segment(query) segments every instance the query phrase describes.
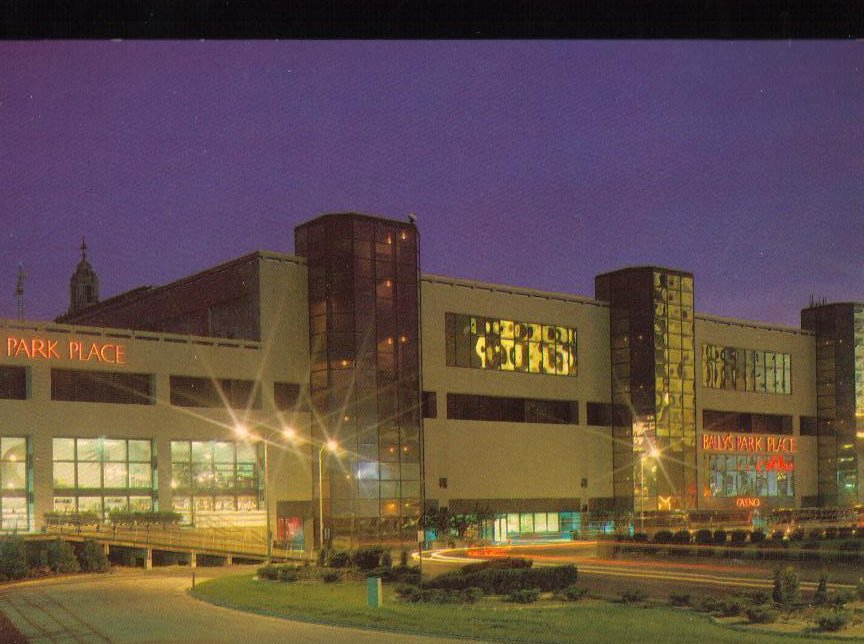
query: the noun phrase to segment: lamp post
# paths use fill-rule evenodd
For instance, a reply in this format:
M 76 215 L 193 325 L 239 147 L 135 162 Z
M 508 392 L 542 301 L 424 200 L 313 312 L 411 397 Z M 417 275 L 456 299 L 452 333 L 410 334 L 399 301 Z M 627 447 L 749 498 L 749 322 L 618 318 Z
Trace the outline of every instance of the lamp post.
M 323 456 L 325 451 L 335 452 L 338 448 L 338 444 L 335 440 L 331 439 L 321 445 L 318 457 L 318 481 L 319 503 L 319 545 L 323 551 L 324 545 L 323 500 Z
M 655 459 L 660 455 L 660 450 L 656 447 L 652 447 L 648 455 L 643 452 L 640 456 L 640 488 L 641 492 L 640 515 L 640 531 L 644 533 L 645 506 L 645 482 L 644 471 L 645 461 L 648 456 Z
M 264 503 L 266 526 L 266 555 L 268 560 L 272 559 L 272 533 L 270 507 L 269 501 L 270 497 L 269 465 L 268 448 L 268 444 L 276 434 L 282 434 L 285 438 L 291 440 L 294 436 L 294 430 L 289 428 L 272 431 L 265 440 L 263 438 L 264 454 Z M 244 425 L 238 425 L 235 429 L 235 433 L 242 438 L 254 437 Z

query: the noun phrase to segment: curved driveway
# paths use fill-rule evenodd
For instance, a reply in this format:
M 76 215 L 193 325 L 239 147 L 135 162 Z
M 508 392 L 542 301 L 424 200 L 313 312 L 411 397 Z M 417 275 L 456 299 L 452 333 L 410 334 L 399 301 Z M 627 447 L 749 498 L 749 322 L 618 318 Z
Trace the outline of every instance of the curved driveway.
M 368 644 L 426 643 L 448 641 L 443 639 L 303 623 L 241 612 L 214 606 L 192 598 L 187 592 L 191 584 L 191 569 L 173 567 L 151 570 L 119 569 L 104 575 L 85 575 L 0 586 L 0 608 L 30 640 L 31 644 L 79 642 L 86 643 L 154 642 L 235 643 L 299 642 Z M 199 581 L 217 576 L 247 572 L 252 568 L 235 566 L 230 568 L 197 568 L 196 577 Z

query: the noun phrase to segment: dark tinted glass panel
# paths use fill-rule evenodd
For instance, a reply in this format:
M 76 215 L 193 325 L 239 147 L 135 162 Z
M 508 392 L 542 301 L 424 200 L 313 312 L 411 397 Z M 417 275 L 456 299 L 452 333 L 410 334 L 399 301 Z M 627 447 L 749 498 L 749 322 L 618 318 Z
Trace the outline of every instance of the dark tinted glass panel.
M 64 401 L 114 403 L 123 404 L 154 404 L 152 387 L 153 379 L 152 374 L 138 374 L 52 369 L 51 374 L 51 400 Z
M 300 388 L 299 384 L 278 382 L 274 382 L 274 401 L 277 409 L 282 410 L 290 410 L 295 408 L 299 405 Z
M 464 394 L 447 394 L 447 412 L 448 418 L 462 420 L 476 420 L 496 422 L 546 423 L 555 424 L 578 424 L 578 401 L 568 401 L 501 397 Z
M 756 413 L 703 410 L 703 431 L 710 432 L 726 432 L 772 434 L 792 434 L 792 417 L 787 415 L 758 414 Z
M 587 402 L 587 424 L 591 426 L 612 426 L 612 405 L 608 403 Z
M 22 367 L 6 366 L 0 366 L 0 399 L 16 399 L 23 400 L 27 397 L 26 374 L 26 368 Z
M 171 391 L 170 396 L 172 405 L 184 407 L 213 407 L 246 408 L 261 409 L 260 392 L 256 389 L 254 381 L 221 379 L 215 382 L 210 378 L 171 376 L 170 381 Z
M 800 435 L 805 436 L 817 436 L 817 421 L 816 417 L 802 416 L 800 418 Z

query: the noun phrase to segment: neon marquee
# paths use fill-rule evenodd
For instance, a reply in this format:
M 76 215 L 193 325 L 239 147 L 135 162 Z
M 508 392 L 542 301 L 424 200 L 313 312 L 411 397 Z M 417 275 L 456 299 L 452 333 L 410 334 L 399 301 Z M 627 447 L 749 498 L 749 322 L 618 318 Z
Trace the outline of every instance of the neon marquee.
M 121 365 L 126 363 L 126 346 L 121 344 L 89 342 L 74 339 L 70 339 L 63 345 L 60 341 L 38 337 L 26 338 L 8 337 L 6 344 L 6 356 L 12 358 L 26 358 L 34 360 L 64 360 L 80 362 L 87 362 L 91 361 Z
M 778 453 L 793 454 L 798 452 L 798 438 L 789 436 L 766 436 L 738 435 L 729 433 L 723 434 L 717 434 L 703 433 L 703 450 L 709 451 L 726 452 L 769 453 Z

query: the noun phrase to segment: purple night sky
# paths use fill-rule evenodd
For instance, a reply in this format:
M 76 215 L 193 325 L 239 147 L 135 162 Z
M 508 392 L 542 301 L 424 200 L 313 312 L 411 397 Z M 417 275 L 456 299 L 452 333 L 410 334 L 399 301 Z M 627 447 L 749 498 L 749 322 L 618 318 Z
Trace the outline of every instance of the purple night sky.
M 0 317 L 16 318 L 15 280 L 19 261 L 26 272 L 25 318 L 44 321 L 65 312 L 82 235 L 104 299 L 140 285 L 166 283 L 257 249 L 293 253 L 293 227 L 319 214 L 348 210 L 400 219 L 417 213 L 423 272 L 591 296 L 595 274 L 630 265 L 655 264 L 694 272 L 697 311 L 795 326 L 811 295 L 831 301 L 864 300 L 864 42 L 769 42 L 435 41 L 131 42 L 0 42 Z

